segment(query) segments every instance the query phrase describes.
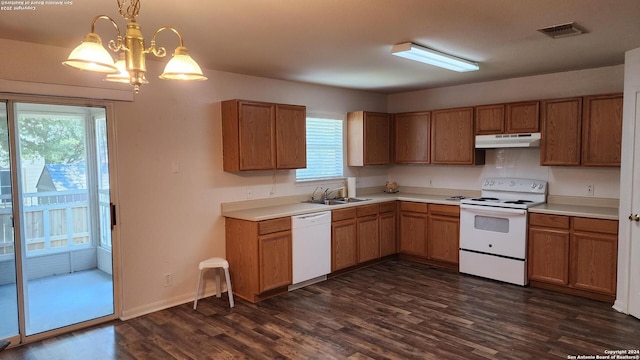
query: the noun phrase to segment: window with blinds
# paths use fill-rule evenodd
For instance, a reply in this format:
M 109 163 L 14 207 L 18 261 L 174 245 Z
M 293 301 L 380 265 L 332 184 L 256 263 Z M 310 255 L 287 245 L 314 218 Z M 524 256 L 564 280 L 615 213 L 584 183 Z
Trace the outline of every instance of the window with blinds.
M 316 118 L 306 118 L 306 125 L 307 155 L 307 169 L 296 169 L 296 180 L 300 181 L 337 178 L 343 177 L 343 120 Z

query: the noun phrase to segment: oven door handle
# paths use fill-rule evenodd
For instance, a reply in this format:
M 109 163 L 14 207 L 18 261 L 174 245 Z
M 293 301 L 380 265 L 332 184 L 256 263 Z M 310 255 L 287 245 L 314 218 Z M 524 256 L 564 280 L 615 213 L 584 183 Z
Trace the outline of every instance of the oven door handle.
M 519 215 L 523 215 L 527 213 L 527 210 L 523 209 L 505 208 L 486 206 L 480 206 L 464 204 L 460 204 L 461 209 L 465 209 L 484 214 L 492 213 L 497 214 L 504 216 L 506 214 Z

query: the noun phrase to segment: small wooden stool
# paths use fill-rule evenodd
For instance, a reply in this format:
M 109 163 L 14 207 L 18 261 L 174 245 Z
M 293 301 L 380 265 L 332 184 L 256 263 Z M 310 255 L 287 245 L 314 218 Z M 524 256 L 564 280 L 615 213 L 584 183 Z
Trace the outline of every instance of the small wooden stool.
M 216 295 L 219 299 L 221 296 L 221 291 L 220 272 L 224 270 L 230 307 L 233 308 L 234 306 L 234 302 L 231 283 L 229 273 L 229 265 L 228 261 L 223 258 L 215 257 L 200 262 L 199 267 L 198 283 L 193 308 L 196 309 L 200 290 L 200 286 L 202 277 L 203 270 L 211 268 L 215 269 L 216 283 Z

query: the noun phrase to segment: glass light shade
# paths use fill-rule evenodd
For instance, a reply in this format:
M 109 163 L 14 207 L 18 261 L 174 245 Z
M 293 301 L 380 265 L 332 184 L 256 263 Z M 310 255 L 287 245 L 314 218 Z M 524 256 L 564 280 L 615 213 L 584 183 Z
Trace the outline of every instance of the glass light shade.
M 70 54 L 67 60 L 63 62 L 63 65 L 82 70 L 106 73 L 117 73 L 118 71 L 110 54 L 104 47 L 100 38 L 96 33 L 88 33 L 83 42 L 74 49 Z
M 181 46 L 176 49 L 172 58 L 166 65 L 163 73 L 159 76 L 161 79 L 178 80 L 193 80 L 197 81 L 202 80 L 207 80 L 198 64 L 190 57 L 186 48 Z

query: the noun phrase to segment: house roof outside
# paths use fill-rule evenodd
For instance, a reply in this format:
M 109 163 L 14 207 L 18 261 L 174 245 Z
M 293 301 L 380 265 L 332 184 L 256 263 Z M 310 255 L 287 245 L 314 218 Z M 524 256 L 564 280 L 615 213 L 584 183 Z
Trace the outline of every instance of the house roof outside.
M 87 181 L 86 164 L 82 162 L 71 164 L 45 164 L 41 175 L 36 187 L 39 192 L 48 191 L 81 190 L 87 188 Z

